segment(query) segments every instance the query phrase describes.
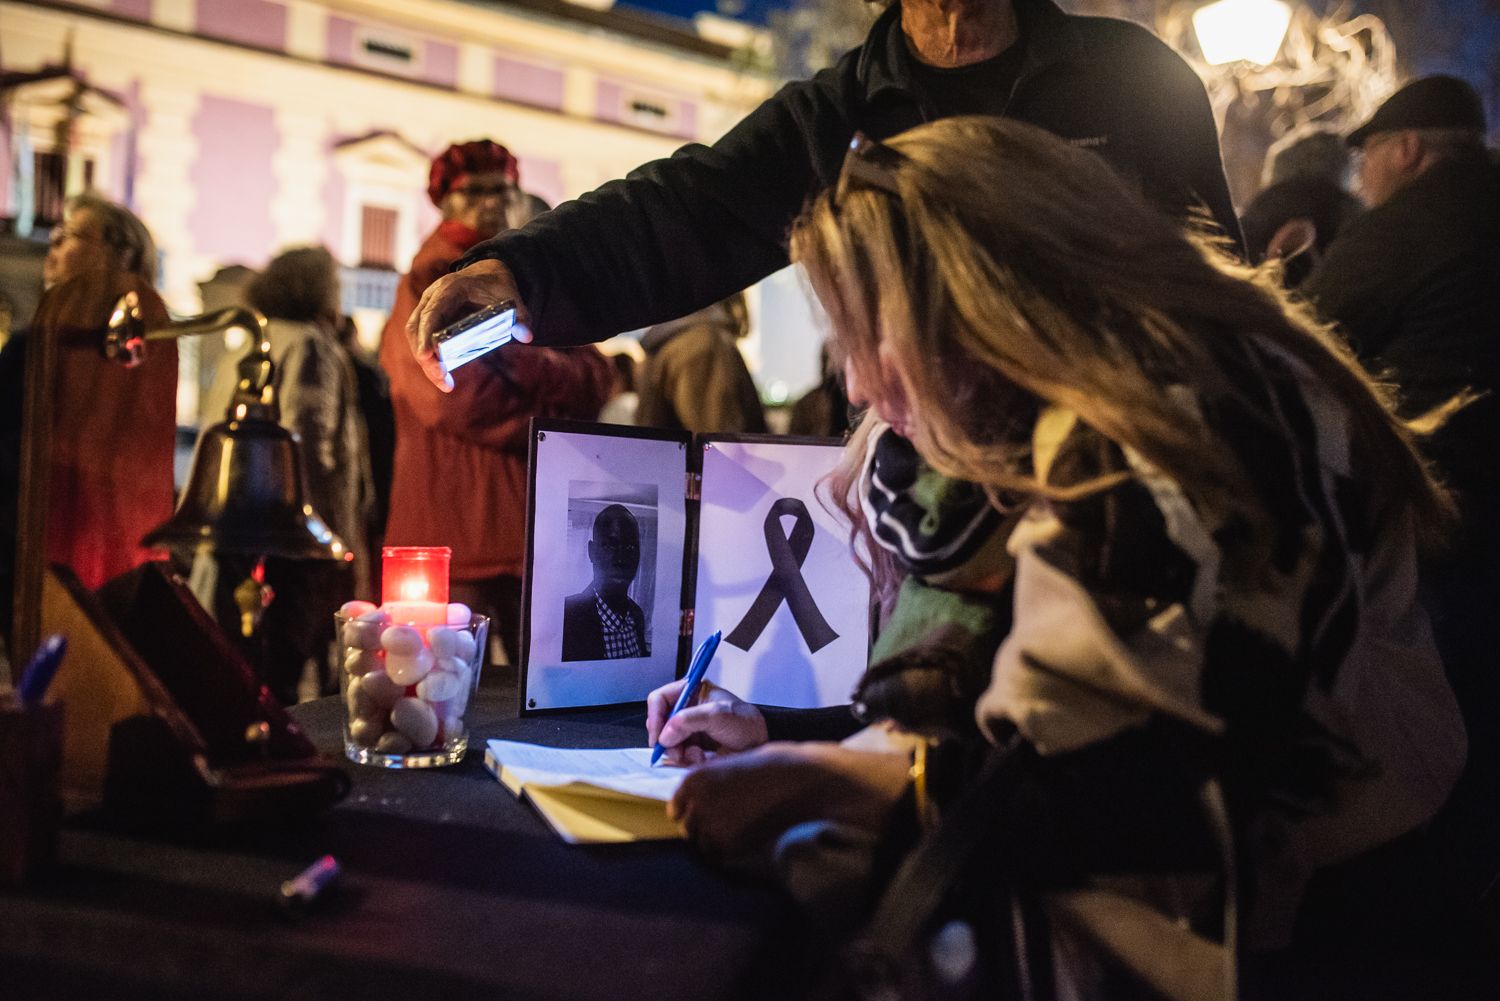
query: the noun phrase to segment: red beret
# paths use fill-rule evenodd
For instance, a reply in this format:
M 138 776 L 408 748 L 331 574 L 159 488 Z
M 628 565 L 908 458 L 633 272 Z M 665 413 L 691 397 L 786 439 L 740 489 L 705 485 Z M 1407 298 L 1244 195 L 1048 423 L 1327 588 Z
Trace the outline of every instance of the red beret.
M 428 195 L 435 205 L 440 205 L 443 197 L 468 174 L 501 171 L 513 185 L 519 181 L 518 159 L 505 147 L 490 140 L 477 140 L 450 146 L 432 162 L 429 175 Z

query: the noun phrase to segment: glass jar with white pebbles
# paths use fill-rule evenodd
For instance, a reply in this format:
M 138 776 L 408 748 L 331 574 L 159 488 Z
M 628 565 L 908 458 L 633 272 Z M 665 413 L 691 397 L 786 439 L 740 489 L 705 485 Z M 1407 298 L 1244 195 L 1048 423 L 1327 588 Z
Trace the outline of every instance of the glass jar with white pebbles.
M 487 640 L 488 619 L 457 602 L 446 605 L 446 624 L 395 622 L 385 608 L 354 600 L 335 614 L 341 661 L 341 692 L 345 708 L 344 741 L 347 757 L 356 762 L 391 768 L 436 767 L 460 762 L 469 745 L 464 713 L 477 684 Z

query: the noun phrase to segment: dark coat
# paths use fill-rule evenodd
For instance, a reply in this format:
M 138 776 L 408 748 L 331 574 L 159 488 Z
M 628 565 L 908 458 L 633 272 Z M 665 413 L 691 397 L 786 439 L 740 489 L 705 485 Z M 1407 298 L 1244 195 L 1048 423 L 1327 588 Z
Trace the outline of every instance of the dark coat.
M 1302 289 L 1325 318 L 1340 324 L 1359 358 L 1376 372 L 1393 376 L 1400 387 L 1402 414 L 1416 416 L 1467 388 L 1491 394 L 1459 414 L 1429 444 L 1429 450 L 1475 516 L 1492 517 L 1500 508 L 1500 480 L 1495 459 L 1500 442 L 1500 304 L 1500 162 L 1477 156 L 1436 165 L 1384 203 L 1347 225 Z
M 140 544 L 143 537 L 171 517 L 175 506 L 174 472 L 178 355 L 174 341 L 152 342 L 141 365 L 129 369 L 103 358 L 98 347 L 117 298 L 129 290 L 138 293 L 148 329 L 166 324 L 169 314 L 160 296 L 134 275 L 82 275 L 46 291 L 40 303 L 28 338 L 54 337 L 58 343 L 56 380 L 51 390 L 52 438 L 50 447 L 45 559 L 70 566 L 86 588 L 93 588 L 155 556 Z
M 1286 261 L 1284 279 L 1288 288 L 1300 285 L 1340 232 L 1364 211 L 1354 196 L 1334 182 L 1316 177 L 1294 177 L 1271 185 L 1257 194 L 1246 209 L 1241 221 L 1250 261 L 1258 265 L 1266 259 L 1271 242 L 1281 228 L 1293 220 L 1302 219 L 1311 222 L 1316 233 L 1312 251 Z
M 590 588 L 565 598 L 562 646 L 562 661 L 599 660 L 606 659 L 602 628 L 596 604 L 595 592 Z M 636 633 L 642 656 L 649 655 L 649 647 L 646 640 L 644 615 L 639 606 L 627 597 L 627 613 Z
M 788 265 L 786 239 L 790 224 L 810 198 L 836 181 L 851 136 L 856 129 L 880 140 L 946 114 L 918 86 L 900 23 L 900 4 L 893 4 L 874 24 L 864 44 L 812 79 L 788 84 L 710 147 L 693 144 L 543 215 L 525 227 L 478 245 L 455 264 L 455 270 L 481 259 L 501 259 L 513 273 L 539 343 L 578 344 L 681 317 L 739 290 Z M 1096 151 L 1159 206 L 1178 215 L 1205 204 L 1218 224 L 1237 239 L 1239 228 L 1220 160 L 1216 125 L 1202 83 L 1186 63 L 1144 27 L 1120 20 L 1066 15 L 1049 0 L 1015 0 L 1027 44 L 1018 80 L 1009 93 L 995 93 L 993 114 L 1022 120 Z
M 725 311 L 715 306 L 678 321 L 653 327 L 641 341 L 645 356 L 639 383 L 639 404 L 635 421 L 640 425 L 697 433 L 765 433 L 767 427 L 758 392 L 738 348 L 732 322 Z
M 1491 387 L 1500 368 L 1500 261 L 1500 164 L 1480 156 L 1439 163 L 1385 202 L 1346 225 L 1304 287 L 1322 315 L 1342 326 L 1360 359 L 1393 367 L 1412 406 L 1429 406 L 1476 382 Z

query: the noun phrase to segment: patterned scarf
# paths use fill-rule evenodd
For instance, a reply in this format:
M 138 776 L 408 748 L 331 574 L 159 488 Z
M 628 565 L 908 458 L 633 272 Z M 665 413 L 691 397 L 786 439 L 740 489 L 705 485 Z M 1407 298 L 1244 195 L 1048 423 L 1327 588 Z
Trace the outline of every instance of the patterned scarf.
M 892 610 L 873 648 L 870 665 L 854 695 L 863 719 L 891 719 L 906 728 L 936 735 L 975 735 L 974 703 L 989 682 L 994 655 L 1009 625 L 1011 561 L 1004 544 L 1012 523 L 991 505 L 980 486 L 945 476 L 924 463 L 910 442 L 882 423 L 870 434 L 858 489 L 862 509 L 876 544 L 888 551 L 904 576 Z

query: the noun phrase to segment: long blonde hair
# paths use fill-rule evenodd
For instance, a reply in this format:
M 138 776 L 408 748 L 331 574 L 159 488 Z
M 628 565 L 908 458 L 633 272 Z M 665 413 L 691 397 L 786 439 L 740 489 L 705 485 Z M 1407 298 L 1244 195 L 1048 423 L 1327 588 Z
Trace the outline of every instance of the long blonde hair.
M 1452 501 L 1423 464 L 1408 429 L 1392 414 L 1390 390 L 1367 375 L 1335 334 L 1282 292 L 1274 276 L 1239 264 L 1206 235 L 1191 233 L 1147 204 L 1097 156 L 1020 122 L 962 116 L 919 126 L 888 143 L 903 156 L 891 172 L 897 193 L 850 185 L 841 198 L 825 191 L 803 214 L 791 233 L 791 258 L 803 266 L 832 323 L 835 345 L 867 386 L 898 377 L 915 416 L 914 445 L 939 472 L 985 485 L 994 497 L 1080 497 L 1118 481 L 1118 474 L 1062 489 L 1038 482 L 1031 470 L 1028 435 L 1041 403 L 1062 406 L 1115 443 L 1133 449 L 1211 509 L 1243 515 L 1252 530 L 1271 527 L 1246 470 L 1206 422 L 1201 409 L 1166 388 L 1183 386 L 1195 401 L 1240 397 L 1250 412 L 1263 410 L 1235 389 L 1252 342 L 1282 350 L 1325 386 L 1347 414 L 1355 455 L 1377 476 L 1376 501 L 1410 510 L 1430 540 L 1452 520 Z

